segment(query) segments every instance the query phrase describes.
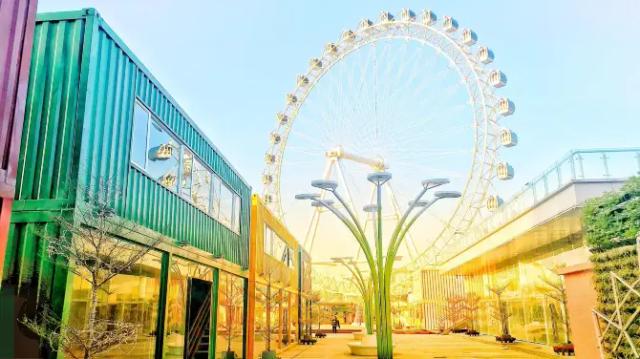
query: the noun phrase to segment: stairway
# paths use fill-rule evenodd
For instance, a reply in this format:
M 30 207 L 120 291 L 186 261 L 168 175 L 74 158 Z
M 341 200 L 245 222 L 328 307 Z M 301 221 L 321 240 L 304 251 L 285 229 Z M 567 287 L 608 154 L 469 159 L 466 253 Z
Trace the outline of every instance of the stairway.
M 208 328 L 204 330 L 201 336 L 195 351 L 193 358 L 196 359 L 206 359 L 208 358 L 210 339 L 210 329 Z
M 209 291 L 209 293 L 199 309 L 191 327 L 189 328 L 187 340 L 187 359 L 207 359 L 209 350 L 210 326 L 210 316 L 211 294 Z

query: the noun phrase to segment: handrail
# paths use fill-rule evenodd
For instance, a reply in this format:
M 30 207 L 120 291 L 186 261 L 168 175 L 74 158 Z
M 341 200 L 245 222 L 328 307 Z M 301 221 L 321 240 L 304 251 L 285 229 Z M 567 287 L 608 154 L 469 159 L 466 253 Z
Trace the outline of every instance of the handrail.
M 494 212 L 476 223 L 456 242 L 445 248 L 446 252 L 441 257 L 445 262 L 462 252 L 511 220 L 549 198 L 566 186 L 577 181 L 602 180 L 625 179 L 634 175 L 640 175 L 640 146 L 631 148 L 602 148 L 571 150 L 547 169 L 530 181 L 510 199 L 506 201 Z M 611 160 L 622 158 L 623 162 L 616 162 Z
M 187 342 L 188 358 L 193 358 L 201 340 L 202 334 L 205 326 L 208 322 L 209 313 L 211 305 L 211 291 L 209 291 L 194 320 L 193 325 L 189 329 L 187 337 Z

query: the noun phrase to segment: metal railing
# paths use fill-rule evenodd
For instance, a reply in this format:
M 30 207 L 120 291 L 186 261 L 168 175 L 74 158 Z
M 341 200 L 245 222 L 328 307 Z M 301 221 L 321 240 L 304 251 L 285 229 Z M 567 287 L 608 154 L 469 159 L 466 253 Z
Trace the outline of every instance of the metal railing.
M 588 149 L 580 150 L 572 150 L 540 175 L 529 182 L 509 200 L 504 202 L 498 209 L 471 227 L 467 233 L 458 241 L 447 248 L 441 258 L 451 258 L 518 216 L 550 197 L 570 183 L 579 181 L 624 179 L 640 175 L 640 147 L 637 148 Z

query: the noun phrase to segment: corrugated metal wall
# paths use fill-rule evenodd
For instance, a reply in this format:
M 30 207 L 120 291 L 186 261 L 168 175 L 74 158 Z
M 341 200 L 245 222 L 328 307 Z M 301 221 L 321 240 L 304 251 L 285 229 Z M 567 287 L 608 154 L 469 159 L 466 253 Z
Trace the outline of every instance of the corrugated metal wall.
M 76 162 L 79 140 L 75 134 L 83 119 L 76 113 L 84 31 L 84 19 L 68 21 L 38 22 L 35 30 L 31 70 L 27 99 L 26 114 L 22 139 L 22 149 L 20 153 L 16 193 L 16 200 L 52 200 L 72 200 L 76 172 L 72 167 Z
M 124 198 L 113 198 L 113 205 L 121 215 L 155 231 L 179 241 L 186 241 L 195 247 L 222 257 L 244 267 L 248 266 L 250 188 L 199 131 L 182 111 L 164 91 L 157 82 L 103 21 L 97 18 L 97 30 L 93 35 L 90 56 L 92 60 L 88 75 L 81 153 L 79 171 L 79 186 L 96 190 L 99 179 L 106 179 L 125 192 Z M 174 193 L 158 184 L 129 164 L 129 150 L 133 108 L 136 97 L 148 107 L 165 125 L 183 141 L 204 161 L 234 190 L 241 196 L 242 203 L 240 236 L 236 234 Z
M 21 200 L 53 200 L 29 208 L 36 210 L 61 208 L 73 203 L 76 188 L 97 190 L 99 180 L 107 180 L 122 192 L 123 196 L 114 196 L 111 202 L 120 215 L 177 241 L 186 241 L 195 247 L 222 257 L 244 267 L 248 266 L 250 188 L 199 131 L 140 63 L 94 11 L 86 10 L 82 12 L 43 15 L 36 28 L 30 85 L 17 192 L 17 198 Z M 240 236 L 177 195 L 152 180 L 129 165 L 129 149 L 133 107 L 136 97 L 147 106 L 233 189 L 241 196 L 242 203 Z

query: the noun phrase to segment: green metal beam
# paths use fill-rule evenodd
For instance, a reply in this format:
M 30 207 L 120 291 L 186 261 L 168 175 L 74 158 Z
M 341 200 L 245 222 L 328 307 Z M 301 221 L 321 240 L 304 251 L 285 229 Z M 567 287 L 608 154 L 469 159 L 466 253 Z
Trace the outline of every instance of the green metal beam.
M 218 294 L 220 269 L 214 267 L 213 272 L 213 280 L 211 300 L 210 330 L 209 343 L 209 359 L 215 359 L 216 348 L 217 330 L 217 321 L 218 299 L 219 295 Z
M 243 290 L 244 294 L 243 295 L 243 319 L 242 323 L 243 341 L 242 354 L 242 358 L 246 358 L 247 348 L 247 342 L 248 334 L 247 330 L 248 310 L 248 300 L 249 296 L 248 289 L 248 279 L 242 277 L 244 286 Z
M 165 332 L 166 314 L 167 295 L 171 258 L 171 254 L 165 252 L 162 254 L 160 280 L 160 288 L 158 304 L 156 335 L 155 358 L 159 359 L 163 358 Z

